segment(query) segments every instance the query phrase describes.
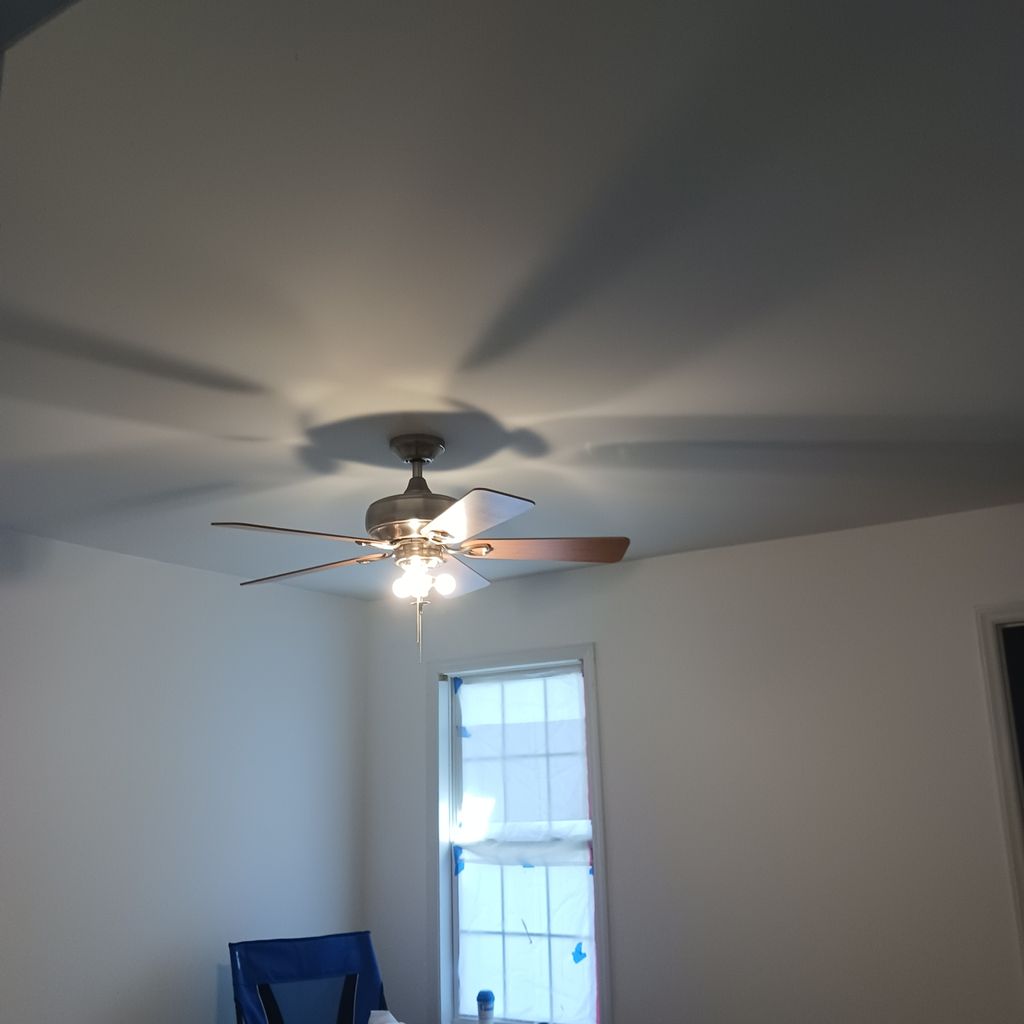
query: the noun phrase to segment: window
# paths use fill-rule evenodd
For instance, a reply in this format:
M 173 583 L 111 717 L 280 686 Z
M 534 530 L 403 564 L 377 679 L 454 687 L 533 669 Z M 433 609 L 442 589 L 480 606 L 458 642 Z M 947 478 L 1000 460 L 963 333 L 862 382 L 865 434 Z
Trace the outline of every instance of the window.
M 463 668 L 442 677 L 442 741 L 446 757 L 440 758 L 442 805 L 450 810 L 441 816 L 442 862 L 447 861 L 449 914 L 443 914 L 442 991 L 448 989 L 446 1020 L 476 1020 L 478 991 L 485 989 L 495 992 L 494 1020 L 557 1024 L 597 1024 L 600 1004 L 606 1000 L 603 891 L 601 885 L 600 809 L 590 661 L 589 654 L 577 658 L 495 668 Z

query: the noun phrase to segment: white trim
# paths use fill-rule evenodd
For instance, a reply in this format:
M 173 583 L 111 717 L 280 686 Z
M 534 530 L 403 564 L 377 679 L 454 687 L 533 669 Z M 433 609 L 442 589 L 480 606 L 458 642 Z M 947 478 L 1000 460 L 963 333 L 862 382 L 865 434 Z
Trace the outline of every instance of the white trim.
M 1019 949 L 1024 967 L 1024 781 L 1021 774 L 1024 764 L 1018 751 L 1013 729 L 1004 655 L 1000 634 L 1001 627 L 1024 624 L 1024 602 L 1010 605 L 977 609 L 977 621 L 992 735 L 997 781 L 1002 809 L 1002 821 L 1015 903 Z
M 604 1024 L 612 1024 L 610 931 L 607 899 L 607 884 L 608 870 L 604 837 L 603 793 L 603 762 L 600 753 L 596 663 L 594 645 L 587 645 L 582 652 L 588 759 L 588 782 L 590 790 L 595 872 L 595 936 L 599 950 L 598 971 L 599 1020 Z
M 453 968 L 452 951 L 439 941 L 441 934 L 452 934 L 452 901 L 454 892 L 450 848 L 446 838 L 454 825 L 450 749 L 453 726 L 451 716 L 451 701 L 448 696 L 449 682 L 434 672 L 430 698 L 434 703 L 435 713 L 427 715 L 427 721 L 435 723 L 433 744 L 427 744 L 430 763 L 427 773 L 428 791 L 432 791 L 432 802 L 428 802 L 428 808 L 437 807 L 437 831 L 428 836 L 429 851 L 428 862 L 432 876 L 428 890 L 428 905 L 431 910 L 431 924 L 428 930 L 437 968 L 434 973 L 435 997 L 431 1005 L 438 1006 L 440 1022 L 451 1021 L 455 1006 L 452 986 Z
M 603 1024 L 611 1023 L 611 967 L 606 880 L 608 873 L 604 840 L 602 769 L 599 737 L 596 662 L 593 643 L 479 658 L 451 659 L 426 665 L 430 689 L 427 722 L 432 724 L 433 735 L 428 743 L 429 773 L 428 784 L 429 806 L 439 806 L 438 834 L 427 836 L 430 883 L 428 906 L 431 916 L 432 953 L 436 968 L 434 979 L 440 1024 L 471 1024 L 472 1019 L 457 1015 L 454 988 L 455 969 L 453 945 L 441 941 L 442 934 L 453 935 L 453 910 L 455 897 L 448 844 L 443 841 L 442 798 L 448 799 L 452 787 L 450 759 L 445 763 L 451 746 L 451 698 L 449 676 L 472 675 L 507 669 L 529 669 L 533 667 L 574 663 L 582 666 L 586 727 L 588 783 L 590 791 L 594 860 L 595 938 L 598 950 L 597 965 L 600 1019 Z M 454 811 L 449 802 L 449 829 Z

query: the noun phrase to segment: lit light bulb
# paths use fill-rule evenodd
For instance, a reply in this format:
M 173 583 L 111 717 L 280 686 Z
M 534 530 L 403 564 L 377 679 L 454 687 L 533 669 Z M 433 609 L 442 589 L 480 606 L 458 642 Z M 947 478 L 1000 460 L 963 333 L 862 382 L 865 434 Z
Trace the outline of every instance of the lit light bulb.
M 451 595 L 456 590 L 456 580 L 450 573 L 440 573 L 434 580 L 434 589 L 441 595 L 446 597 Z
M 412 595 L 409 584 L 409 577 L 404 573 L 395 579 L 392 585 L 392 590 L 394 595 L 399 598 L 406 598 Z
M 410 595 L 418 599 L 422 599 L 427 597 L 432 587 L 433 581 L 430 575 L 424 572 L 407 574 L 406 579 Z

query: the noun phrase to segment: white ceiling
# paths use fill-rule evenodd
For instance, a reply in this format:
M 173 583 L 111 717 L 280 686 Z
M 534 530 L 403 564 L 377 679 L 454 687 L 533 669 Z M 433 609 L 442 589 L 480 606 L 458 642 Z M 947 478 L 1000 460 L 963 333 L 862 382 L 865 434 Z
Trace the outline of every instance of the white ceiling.
M 628 533 L 631 558 L 1024 500 L 1024 300 L 1024 141 L 1017 13 L 988 5 L 765 3 L 339 3 L 334 0 L 82 0 L 7 53 L 0 108 L 0 526 L 248 577 L 348 556 L 350 549 L 324 542 L 211 530 L 212 518 L 359 533 L 367 504 L 404 486 L 405 470 L 387 450 L 388 435 L 410 428 L 440 431 L 450 448 L 427 479 L 449 495 L 484 485 L 536 498 L 537 508 L 497 532 L 507 536 Z M 302 578 L 296 584 L 366 596 L 383 592 L 394 568 L 370 566 Z M 492 578 L 543 566 L 488 563 Z

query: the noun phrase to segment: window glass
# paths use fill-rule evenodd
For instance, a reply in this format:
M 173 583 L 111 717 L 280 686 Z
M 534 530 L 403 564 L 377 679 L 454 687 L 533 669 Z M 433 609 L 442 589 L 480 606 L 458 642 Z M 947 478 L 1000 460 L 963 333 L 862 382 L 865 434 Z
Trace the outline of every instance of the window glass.
M 510 931 L 532 936 L 547 932 L 547 882 L 545 869 L 530 866 L 508 866 L 503 869 L 504 879 L 504 913 Z
M 477 830 L 485 830 L 490 823 L 505 820 L 505 790 L 501 760 L 465 761 L 462 766 L 463 794 L 460 817 L 463 827 L 473 834 L 465 836 L 470 841 L 484 837 L 476 834 Z
M 506 1016 L 514 1020 L 529 1021 L 545 1021 L 549 1018 L 550 996 L 550 980 L 549 941 L 546 935 L 530 936 L 520 934 L 506 936 L 507 989 L 505 1002 Z
M 467 931 L 487 931 L 500 934 L 502 926 L 502 869 L 500 865 L 472 862 L 464 863 L 459 878 L 462 897 L 460 901 L 460 916 L 463 929 Z
M 461 976 L 470 979 L 488 978 L 486 983 L 481 982 L 474 986 L 472 981 L 461 988 L 458 1006 L 460 1014 L 469 1017 L 477 1017 L 477 993 L 480 989 L 489 988 L 496 993 L 495 1016 L 498 1020 L 505 1015 L 502 994 L 504 990 L 504 959 L 502 949 L 503 941 L 500 935 L 460 933 L 459 963 Z
M 587 866 L 565 866 L 553 866 L 547 869 L 549 890 L 551 932 L 566 937 L 581 936 L 590 937 L 589 909 L 592 901 L 593 878 Z
M 588 794 L 586 762 L 583 753 L 553 756 L 549 758 L 550 798 L 550 807 L 551 817 L 554 821 L 587 819 L 588 815 Z
M 533 757 L 522 756 L 504 765 L 507 782 L 505 810 L 506 822 L 546 822 L 548 818 L 548 789 L 549 759 L 543 756 Z

